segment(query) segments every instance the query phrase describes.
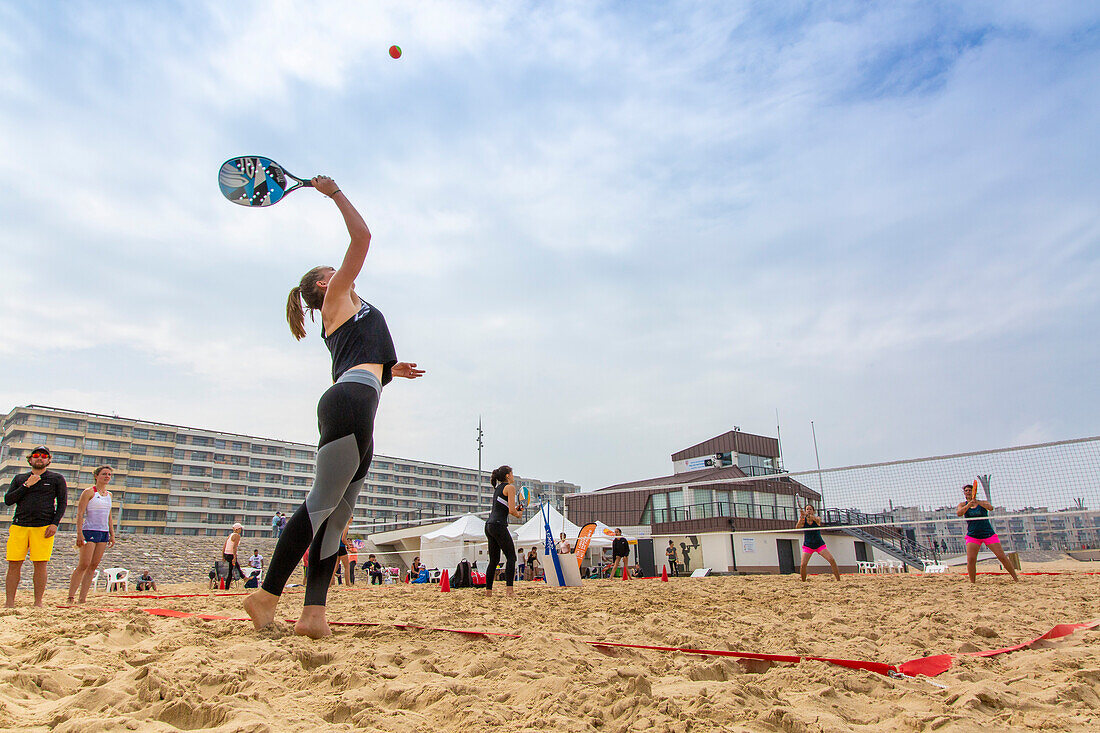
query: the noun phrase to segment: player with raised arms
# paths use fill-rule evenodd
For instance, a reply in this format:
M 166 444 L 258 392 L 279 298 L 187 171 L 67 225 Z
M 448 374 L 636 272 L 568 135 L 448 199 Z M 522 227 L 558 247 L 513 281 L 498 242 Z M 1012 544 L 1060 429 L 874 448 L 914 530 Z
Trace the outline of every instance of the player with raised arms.
M 331 634 L 325 614 L 328 588 L 336 562 L 341 538 L 372 460 L 374 419 L 383 387 L 395 377 L 414 379 L 425 374 L 413 363 L 400 363 L 383 314 L 355 294 L 354 283 L 362 268 L 372 237 L 365 221 L 331 178 L 317 175 L 309 184 L 336 203 L 352 238 L 339 269 L 321 265 L 308 271 L 290 292 L 285 313 L 293 335 L 299 340 L 305 337 L 303 302 L 310 312 L 321 311 L 322 336 L 332 356 L 332 385 L 321 397 L 318 404 L 319 443 L 314 483 L 304 502 L 289 519 L 273 553 L 263 586 L 246 598 L 243 605 L 258 630 L 273 622 L 276 608 L 285 584 L 308 548 L 309 560 L 303 611 L 294 628 L 295 633 L 317 639 Z
M 1001 545 L 991 522 L 987 517 L 994 508 L 990 502 L 977 499 L 977 480 L 973 483 L 962 486 L 965 500 L 957 506 L 957 516 L 967 518 L 966 548 L 967 572 L 971 583 L 976 583 L 976 560 L 983 544 L 987 545 L 1015 581 L 1019 579 Z
M 807 504 L 800 513 L 800 517 L 795 528 L 806 528 L 804 534 L 800 572 L 801 580 L 806 582 L 809 561 L 814 553 L 819 553 L 830 565 L 835 579 L 840 581 L 840 574 L 838 566 L 834 558 L 829 551 L 820 533 L 821 523 L 812 504 Z
M 518 499 L 512 469 L 505 464 L 494 470 L 491 475 L 491 481 L 494 491 L 490 512 L 484 529 L 488 542 L 489 564 L 486 576 L 486 586 L 485 595 L 491 598 L 493 584 L 502 551 L 505 557 L 506 596 L 514 595 L 513 585 L 516 572 L 516 551 L 508 526 L 508 515 L 521 518 L 523 508 Z

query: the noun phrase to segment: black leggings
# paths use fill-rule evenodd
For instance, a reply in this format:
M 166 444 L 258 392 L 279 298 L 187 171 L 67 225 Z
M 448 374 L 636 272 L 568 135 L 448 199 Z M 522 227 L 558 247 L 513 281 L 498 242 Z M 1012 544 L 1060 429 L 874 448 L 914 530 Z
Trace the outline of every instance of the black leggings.
M 489 567 L 486 576 L 486 589 L 491 591 L 502 550 L 506 560 L 505 573 L 507 586 L 513 586 L 516 569 L 516 553 L 513 541 L 508 529 L 507 524 L 495 522 L 486 522 L 485 527 L 485 534 L 488 540 L 489 558 Z
M 325 605 L 329 586 L 335 567 L 343 530 L 351 516 L 357 496 L 362 487 L 373 456 L 373 430 L 380 389 L 374 374 L 361 370 L 350 370 L 323 394 L 318 404 L 319 443 L 314 484 L 305 501 L 289 519 L 272 555 L 270 566 L 262 587 L 268 592 L 279 596 L 308 547 L 309 557 L 304 605 Z

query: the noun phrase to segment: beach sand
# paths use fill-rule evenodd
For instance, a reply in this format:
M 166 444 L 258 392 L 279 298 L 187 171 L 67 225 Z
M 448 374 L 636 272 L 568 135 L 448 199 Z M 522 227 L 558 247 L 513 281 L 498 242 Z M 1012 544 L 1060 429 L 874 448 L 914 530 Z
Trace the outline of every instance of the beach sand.
M 552 589 L 541 583 L 518 583 L 516 597 L 485 599 L 481 591 L 408 585 L 336 587 L 330 595 L 330 620 L 375 621 L 386 627 L 336 627 L 334 636 L 319 642 L 293 636 L 287 623 L 256 633 L 249 623 L 154 617 L 141 606 L 242 617 L 239 597 L 214 597 L 200 584 L 176 585 L 164 591 L 202 593 L 198 598 L 124 599 L 97 593 L 89 606 L 125 609 L 119 612 L 58 608 L 64 593 L 50 590 L 45 609 L 29 608 L 30 592 L 20 588 L 20 607 L 0 614 L 0 730 L 284 731 L 289 730 L 476 731 L 859 731 L 1100 730 L 1100 628 L 995 658 L 962 658 L 933 685 L 922 679 L 896 679 L 819 662 L 779 664 L 651 651 L 594 648 L 581 640 L 848 658 L 893 663 L 930 655 L 998 648 L 1033 639 L 1056 625 L 1100 618 L 1100 575 L 1029 576 L 1017 586 L 1004 576 L 982 576 L 975 588 L 956 572 L 946 575 L 846 576 L 838 583 L 819 575 L 803 585 L 796 576 L 756 576 L 674 580 L 590 581 L 581 589 Z M 389 623 L 519 633 L 521 638 L 475 636 L 389 627 Z M 302 594 L 288 590 L 279 617 L 294 617 L 301 608 Z M 1066 562 L 1028 565 L 1025 570 L 1090 569 L 1093 564 Z

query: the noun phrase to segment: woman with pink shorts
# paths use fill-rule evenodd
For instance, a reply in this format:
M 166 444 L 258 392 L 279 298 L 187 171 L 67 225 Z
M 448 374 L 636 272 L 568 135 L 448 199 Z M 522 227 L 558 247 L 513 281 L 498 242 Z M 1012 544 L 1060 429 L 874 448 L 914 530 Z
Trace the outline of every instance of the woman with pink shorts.
M 963 485 L 965 501 L 957 506 L 957 516 L 967 518 L 966 550 L 968 575 L 971 583 L 976 583 L 976 559 L 983 545 L 988 546 L 1014 580 L 1018 581 L 1017 575 L 1001 545 L 991 522 L 987 517 L 993 508 L 991 503 L 977 499 L 977 483 Z
M 838 565 L 826 546 L 820 532 L 821 523 L 812 504 L 807 504 L 801 512 L 796 528 L 807 528 L 804 534 L 800 572 L 802 581 L 806 581 L 808 564 L 813 554 L 818 553 L 829 563 L 836 580 L 841 580 Z

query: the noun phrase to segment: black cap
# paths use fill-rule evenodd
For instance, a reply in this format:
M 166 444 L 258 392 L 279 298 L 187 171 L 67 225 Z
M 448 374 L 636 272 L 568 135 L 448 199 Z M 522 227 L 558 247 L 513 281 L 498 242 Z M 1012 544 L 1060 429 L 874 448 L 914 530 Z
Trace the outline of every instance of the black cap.
M 38 453 L 44 453 L 52 458 L 52 455 L 49 449 L 45 446 L 38 446 L 33 449 L 30 454 L 31 455 Z

